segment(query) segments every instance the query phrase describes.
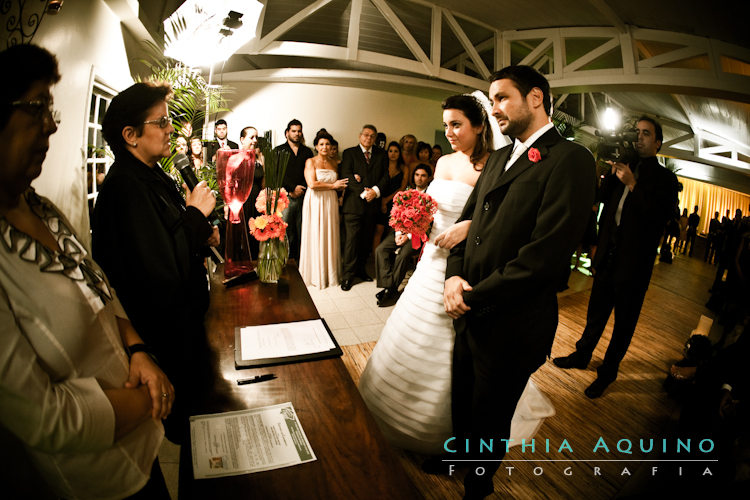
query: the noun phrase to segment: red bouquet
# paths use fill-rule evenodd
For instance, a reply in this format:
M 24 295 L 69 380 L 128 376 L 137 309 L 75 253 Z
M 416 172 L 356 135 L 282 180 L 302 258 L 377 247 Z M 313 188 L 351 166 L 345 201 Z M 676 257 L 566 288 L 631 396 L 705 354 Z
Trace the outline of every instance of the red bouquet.
M 395 230 L 412 234 L 412 247 L 415 249 L 428 240 L 428 234 L 435 214 L 438 208 L 437 203 L 431 196 L 415 189 L 409 189 L 395 194 L 388 224 Z

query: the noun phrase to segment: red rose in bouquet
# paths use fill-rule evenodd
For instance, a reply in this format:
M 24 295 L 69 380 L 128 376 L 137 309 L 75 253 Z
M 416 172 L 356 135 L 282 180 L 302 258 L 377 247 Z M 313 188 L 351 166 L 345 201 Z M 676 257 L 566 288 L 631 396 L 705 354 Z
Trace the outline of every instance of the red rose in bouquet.
M 435 214 L 438 208 L 437 203 L 431 196 L 415 189 L 397 192 L 393 198 L 393 206 L 390 214 L 389 225 L 396 230 L 412 235 L 412 246 L 415 250 L 423 243 L 427 241 L 430 228 Z

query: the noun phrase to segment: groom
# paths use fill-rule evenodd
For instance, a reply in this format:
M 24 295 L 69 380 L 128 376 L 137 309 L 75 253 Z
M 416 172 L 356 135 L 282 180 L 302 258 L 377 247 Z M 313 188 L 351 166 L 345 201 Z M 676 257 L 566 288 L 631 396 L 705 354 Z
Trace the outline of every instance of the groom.
M 504 439 L 509 438 L 511 418 L 529 377 L 543 364 L 550 352 L 558 321 L 556 288 L 584 231 L 594 199 L 595 187 L 595 162 L 589 150 L 561 137 L 550 121 L 551 106 L 549 85 L 544 76 L 529 66 L 509 66 L 491 75 L 490 95 L 493 103 L 492 113 L 504 134 L 515 138 L 515 142 L 491 154 L 459 220 L 472 220 L 467 240 L 453 248 L 448 258 L 444 296 L 445 309 L 454 320 L 456 335 L 453 360 L 452 407 L 454 433 L 462 451 L 468 438 L 470 450 L 466 456 L 452 458 L 496 460 L 492 462 L 473 462 L 464 480 L 466 498 L 483 498 L 493 492 L 492 477 L 505 453 Z M 479 453 L 480 439 L 494 442 L 494 453 Z

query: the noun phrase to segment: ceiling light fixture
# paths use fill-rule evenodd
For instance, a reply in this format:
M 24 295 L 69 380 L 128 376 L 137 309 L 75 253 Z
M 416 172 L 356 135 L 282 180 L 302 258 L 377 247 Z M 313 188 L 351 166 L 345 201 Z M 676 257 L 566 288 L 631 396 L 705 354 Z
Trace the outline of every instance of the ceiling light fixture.
M 165 40 L 165 55 L 192 67 L 207 67 L 227 59 L 237 50 L 255 37 L 256 31 L 263 5 L 256 0 L 187 0 L 164 22 Z

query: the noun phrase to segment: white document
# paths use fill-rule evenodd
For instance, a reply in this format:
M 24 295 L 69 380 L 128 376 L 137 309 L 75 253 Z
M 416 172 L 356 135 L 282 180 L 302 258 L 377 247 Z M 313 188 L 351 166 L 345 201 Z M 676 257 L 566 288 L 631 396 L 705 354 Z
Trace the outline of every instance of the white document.
M 315 455 L 299 422 L 291 402 L 267 407 L 216 414 L 192 416 L 190 418 L 194 479 L 200 479 L 245 474 L 291 466 L 316 460 Z
M 280 358 L 324 352 L 332 350 L 336 347 L 321 319 L 304 321 L 257 326 L 244 327 L 240 329 L 242 361 L 259 359 Z

